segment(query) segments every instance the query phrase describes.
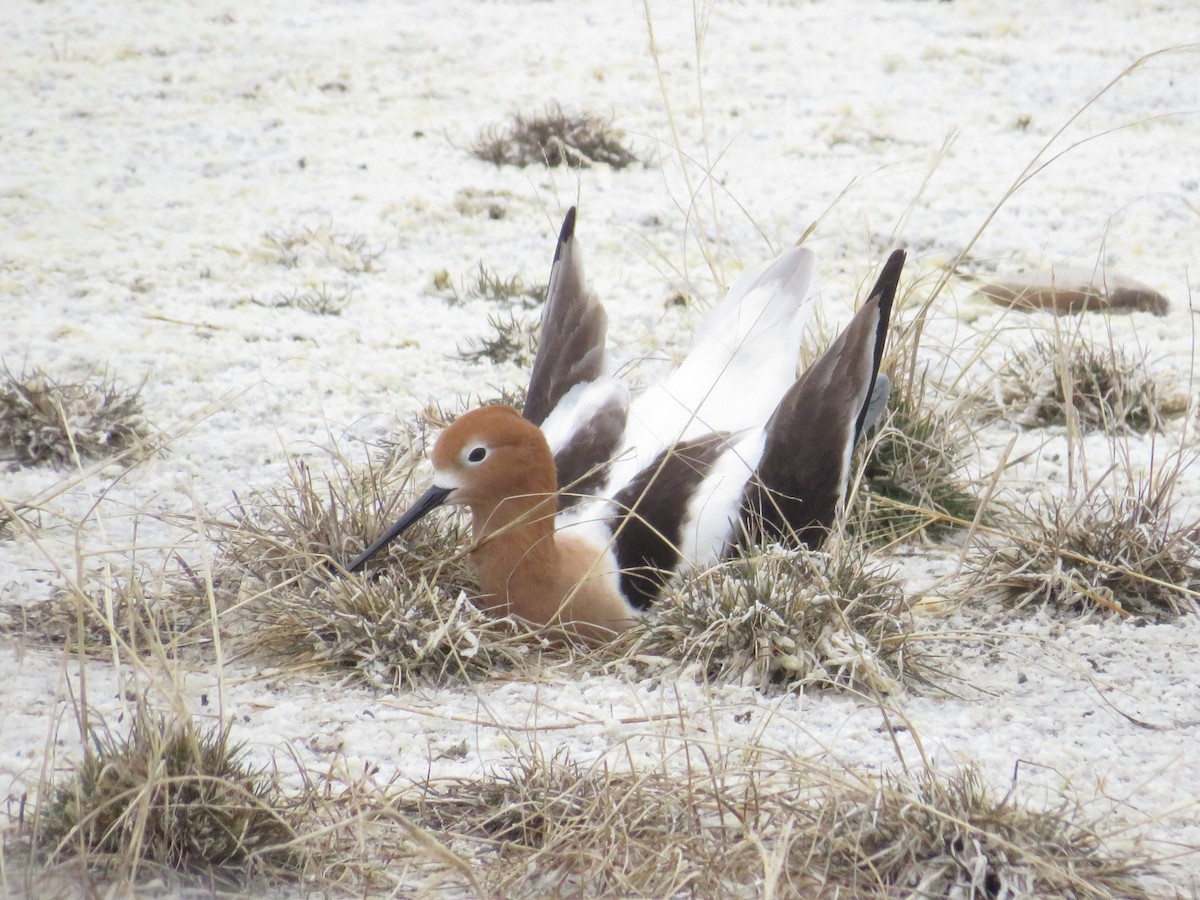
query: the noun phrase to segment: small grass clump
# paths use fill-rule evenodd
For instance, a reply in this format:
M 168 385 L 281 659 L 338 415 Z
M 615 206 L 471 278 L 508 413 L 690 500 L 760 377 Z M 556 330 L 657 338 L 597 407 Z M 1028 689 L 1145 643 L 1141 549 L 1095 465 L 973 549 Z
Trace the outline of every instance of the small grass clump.
M 969 577 L 985 588 L 996 590 L 1015 608 L 1051 606 L 1071 610 L 1099 609 L 1165 620 L 1196 609 L 1200 591 L 1200 519 L 1177 523 L 1176 472 L 1161 476 L 1151 476 L 1111 487 L 1102 483 L 1083 495 L 1054 498 L 1015 515 L 1012 536 L 994 535 L 968 558 Z
M 140 398 L 141 387 L 129 390 L 103 374 L 78 381 L 56 381 L 41 369 L 16 375 L 6 370 L 0 386 L 0 454 L 22 465 L 46 464 L 61 467 L 84 461 L 108 458 L 136 446 L 149 436 L 150 428 L 142 413 Z
M 826 800 L 813 810 L 814 819 L 805 830 L 814 836 L 813 845 L 797 844 L 791 853 L 826 859 L 830 874 L 829 886 L 887 896 L 995 898 L 1002 897 L 1056 897 L 1069 898 L 1148 897 L 1131 877 L 1137 865 L 1131 860 L 1108 854 L 1094 829 L 1080 822 L 1084 817 L 1064 801 L 1062 808 L 1043 811 L 1026 809 L 1014 802 L 1011 794 L 999 799 L 985 787 L 978 771 L 968 766 L 947 776 L 926 772 L 900 779 L 890 777 L 873 796 L 855 798 L 839 789 L 827 792 Z
M 456 358 L 469 362 L 514 363 L 523 368 L 531 367 L 537 351 L 541 328 L 540 317 L 532 316 L 527 312 L 545 300 L 546 285 L 529 285 L 518 275 L 505 278 L 493 272 L 480 261 L 476 276 L 460 291 L 454 290 L 452 301 L 457 304 L 469 299 L 482 300 L 507 307 L 506 313 L 489 314 L 487 321 L 492 333 L 458 346 Z M 445 275 L 441 282 L 449 286 L 449 276 Z
M 995 381 L 996 394 L 991 404 L 984 409 L 985 418 L 1014 420 L 1026 428 L 1061 426 L 1077 423 L 1081 431 L 1100 431 L 1108 434 L 1160 432 L 1167 417 L 1182 410 L 1179 405 L 1165 398 L 1148 372 L 1145 360 L 1131 357 L 1118 347 L 1098 348 L 1084 341 L 1075 341 L 1066 346 L 1059 338 L 1038 337 L 1029 349 L 1017 351 L 998 372 Z
M 515 274 L 506 278 L 489 269 L 481 260 L 473 277 L 465 281 L 461 289 L 454 288 L 449 272 L 442 270 L 435 274 L 434 287 L 441 291 L 449 291 L 451 302 L 458 304 L 471 300 L 481 300 L 506 306 L 520 305 L 528 309 L 536 307 L 545 300 L 548 284 L 527 283 L 521 275 Z
M 656 657 L 698 667 L 705 678 L 716 680 L 748 680 L 761 688 L 791 689 L 807 683 L 864 684 L 885 691 L 893 690 L 913 665 L 906 648 L 904 621 L 906 602 L 901 586 L 891 575 L 869 565 L 861 547 L 843 544 L 826 551 L 788 551 L 775 547 L 728 561 L 684 580 L 656 604 L 656 612 L 636 628 L 627 655 L 632 658 Z
M 108 650 L 115 647 L 132 657 L 159 656 L 176 659 L 182 646 L 207 617 L 208 607 L 196 591 L 166 589 L 161 594 L 150 591 L 139 579 L 112 577 L 104 581 L 98 579 L 85 586 L 71 585 L 25 611 L 18 627 L 23 638 L 39 640 L 53 645 L 72 644 L 109 658 Z
M 459 779 L 446 784 L 426 785 L 422 794 L 401 804 L 401 809 L 424 826 L 481 848 L 474 867 L 491 896 L 674 896 L 682 891 L 701 896 L 722 896 L 736 879 L 721 867 L 707 864 L 723 844 L 714 840 L 734 822 L 721 823 L 720 807 L 710 802 L 711 786 L 656 772 L 644 775 L 615 772 L 604 765 L 580 766 L 562 752 L 549 759 L 539 753 L 483 778 Z
M 239 497 L 226 518 L 212 524 L 212 538 L 220 553 L 219 579 L 244 592 L 251 582 L 266 594 L 279 591 L 305 595 L 327 584 L 338 567 L 355 556 L 368 542 L 400 516 L 405 498 L 411 496 L 414 477 L 422 458 L 419 434 L 413 429 L 401 435 L 384 457 L 360 467 L 352 464 L 337 446 L 328 450 L 327 466 L 317 473 L 304 460 L 292 462 L 286 479 L 279 485 L 258 490 L 244 499 Z M 443 534 L 418 525 L 407 544 L 417 559 L 452 557 L 460 535 L 452 529 Z
M 638 156 L 623 143 L 624 134 L 613 127 L 610 121 L 591 113 L 567 113 L 557 104 L 552 104 L 542 113 L 527 117 L 518 113 L 504 128 L 490 127 L 484 130 L 472 147 L 472 152 L 477 158 L 494 164 L 522 167 L 538 164 L 554 167 L 562 165 L 584 169 L 600 163 L 619 170 L 638 161 Z
M 445 684 L 486 678 L 490 673 L 510 668 L 528 658 L 537 645 L 509 619 L 492 619 L 473 605 L 465 588 L 454 592 L 438 580 L 439 575 L 411 577 L 402 565 L 394 573 L 386 572 L 367 578 L 350 577 L 333 581 L 303 598 L 286 594 L 256 611 L 255 638 L 287 655 L 310 662 L 355 670 L 369 683 L 400 687 L 416 684 Z
M 486 361 L 495 364 L 511 362 L 524 369 L 532 367 L 540 339 L 541 321 L 511 311 L 507 315 L 488 315 L 488 324 L 493 332 L 458 348 L 456 357 L 464 361 L 477 363 Z
M 322 284 L 292 291 L 288 293 L 278 293 L 265 300 L 251 296 L 248 301 L 255 305 L 273 309 L 280 308 L 291 308 L 318 315 L 336 316 L 341 314 L 348 305 L 353 295 L 352 289 L 334 289 Z
M 913 539 L 939 540 L 963 521 L 971 522 L 979 510 L 979 500 L 962 474 L 971 435 L 964 433 L 961 416 L 943 409 L 931 399 L 923 378 L 911 386 L 893 391 L 888 408 L 875 432 L 864 440 L 862 472 L 855 491 L 848 502 L 847 525 L 851 535 L 874 544 L 895 543 Z
M 0 540 L 10 540 L 18 533 L 20 515 L 19 508 L 14 508 L 3 505 L 0 509 Z
M 269 258 L 287 268 L 296 268 L 305 263 L 321 266 L 333 266 L 351 274 L 376 272 L 376 264 L 384 252 L 384 247 L 371 247 L 366 236 L 359 234 L 341 234 L 334 231 L 331 223 L 325 223 L 315 228 L 305 228 L 276 233 L 268 233 L 263 236 L 263 243 Z
M 53 862 L 82 857 L 90 868 L 135 874 L 148 864 L 179 873 L 233 875 L 296 870 L 300 861 L 288 844 L 297 836 L 289 823 L 291 807 L 265 772 L 252 770 L 242 759 L 241 748 L 230 741 L 229 729 L 224 725 L 202 732 L 191 719 L 156 714 L 140 706 L 127 737 L 114 736 L 107 729 L 91 728 L 90 751 L 66 782 L 53 790 L 51 802 L 38 813 L 37 845 Z

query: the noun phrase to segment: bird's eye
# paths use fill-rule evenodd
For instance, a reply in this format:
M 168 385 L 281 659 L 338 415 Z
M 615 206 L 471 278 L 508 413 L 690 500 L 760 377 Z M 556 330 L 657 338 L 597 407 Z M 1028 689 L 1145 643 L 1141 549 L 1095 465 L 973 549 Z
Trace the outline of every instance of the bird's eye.
M 483 461 L 487 454 L 486 447 L 478 446 L 470 450 L 467 456 L 468 462 L 474 463 L 478 463 Z

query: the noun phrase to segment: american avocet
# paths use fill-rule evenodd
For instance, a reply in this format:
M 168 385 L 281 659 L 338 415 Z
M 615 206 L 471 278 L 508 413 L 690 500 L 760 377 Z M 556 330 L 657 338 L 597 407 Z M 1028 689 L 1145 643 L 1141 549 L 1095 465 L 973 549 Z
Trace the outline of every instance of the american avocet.
M 812 309 L 809 289 L 815 258 L 807 248 L 790 248 L 762 272 L 744 275 L 702 323 L 688 357 L 668 376 L 631 401 L 625 387 L 604 372 L 607 313 L 585 284 L 574 238 L 575 210 L 570 209 L 560 231 L 542 320 L 542 336 L 522 414 L 507 406 L 480 407 L 461 416 L 440 435 L 432 449 L 433 485 L 396 523 L 348 566 L 352 572 L 431 510 L 445 503 L 470 507 L 474 542 L 470 555 L 480 583 L 483 608 L 596 641 L 622 631 L 647 609 L 674 571 L 724 558 L 748 542 L 779 539 L 816 547 L 828 533 L 846 489 L 853 446 L 885 407 L 890 383 L 879 367 L 904 253 L 893 252 L 868 298 L 839 337 L 796 379 L 801 340 Z

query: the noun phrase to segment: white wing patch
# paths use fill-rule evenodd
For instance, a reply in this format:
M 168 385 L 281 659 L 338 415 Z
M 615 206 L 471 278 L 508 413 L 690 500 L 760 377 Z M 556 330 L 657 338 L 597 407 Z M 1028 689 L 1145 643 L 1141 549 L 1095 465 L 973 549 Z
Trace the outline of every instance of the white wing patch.
M 765 446 L 765 429 L 757 428 L 738 439 L 716 461 L 689 501 L 682 531 L 682 549 L 685 564 L 703 566 L 721 559 L 736 534 L 745 484 L 757 467 Z
M 613 377 L 606 376 L 593 381 L 576 384 L 565 394 L 543 423 L 541 427 L 553 455 L 569 443 L 574 435 L 604 407 L 615 402 L 626 408 L 630 405 L 628 389 Z
M 665 379 L 653 384 L 631 404 L 624 447 L 613 467 L 606 493 L 611 496 L 669 446 L 711 432 L 739 433 L 760 426 L 769 418 L 788 389 L 794 384 L 802 339 L 813 310 L 811 285 L 815 272 L 815 255 L 806 248 L 793 248 L 760 273 L 743 276 L 700 326 L 693 348 L 680 366 Z

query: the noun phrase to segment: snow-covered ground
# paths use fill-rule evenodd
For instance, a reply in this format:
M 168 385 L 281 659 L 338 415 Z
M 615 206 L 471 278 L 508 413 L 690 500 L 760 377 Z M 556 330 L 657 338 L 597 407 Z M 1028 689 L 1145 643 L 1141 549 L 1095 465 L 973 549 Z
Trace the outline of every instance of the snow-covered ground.
M 587 274 L 608 305 L 617 364 L 682 348 L 699 309 L 719 294 L 700 235 L 722 280 L 769 259 L 812 225 L 831 317 L 839 317 L 890 246 L 910 248 L 908 279 L 933 279 L 986 223 L 970 254 L 978 271 L 1009 273 L 1058 265 L 1110 269 L 1146 282 L 1173 302 L 1167 318 L 1138 315 L 1086 325 L 1146 350 L 1169 389 L 1190 393 L 1200 204 L 1200 7 L 1193 2 L 1022 0 L 1007 3 L 888 0 L 720 4 L 464 0 L 116 3 L 14 0 L 2 16 L 0 67 L 0 355 L 10 372 L 37 366 L 64 380 L 102 369 L 142 390 L 146 417 L 171 438 L 168 451 L 131 469 L 5 469 L 0 498 L 42 506 L 37 537 L 0 540 L 0 798 L 34 792 L 49 750 L 64 767 L 76 752 L 67 681 L 78 682 L 78 663 L 21 641 L 20 615 L 67 579 L 130 566 L 130 555 L 158 572 L 171 546 L 195 546 L 191 524 L 253 487 L 277 483 L 291 458 L 322 460 L 331 435 L 373 438 L 422 405 L 521 384 L 523 371 L 459 360 L 457 347 L 488 332 L 485 301 L 450 302 L 434 280 L 469 281 L 480 262 L 501 275 L 544 281 L 561 213 L 578 202 Z M 899 742 L 909 765 L 919 762 L 912 734 L 937 765 L 976 762 L 993 785 L 1007 785 L 1019 760 L 1022 785 L 1065 791 L 1140 835 L 1155 855 L 1184 854 L 1162 871 L 1184 893 L 1200 886 L 1200 622 L 1135 627 L 1098 617 L 1075 623 L 1041 615 L 990 621 L 988 634 L 947 645 L 955 695 L 913 687 L 889 701 L 911 730 Z M 502 679 L 465 689 L 380 692 L 327 675 L 278 674 L 246 659 L 224 669 L 224 712 L 262 760 L 289 747 L 315 769 L 339 754 L 380 767 L 378 776 L 476 773 L 534 742 L 591 759 L 618 745 L 660 755 L 667 734 L 820 753 L 875 773 L 902 766 L 879 706 L 846 692 L 764 696 L 748 687 L 700 685 L 685 677 L 669 692 L 615 677 Z M 493 167 L 468 152 L 481 130 L 553 103 L 608 115 L 649 163 L 620 171 Z M 950 372 L 973 335 L 1047 327 L 1049 318 L 1001 314 L 956 286 L 933 309 L 929 350 L 945 347 Z M 1006 491 L 1062 481 L 1062 451 L 1051 433 L 1047 448 L 1005 482 Z M 95 661 L 87 667 L 90 701 L 116 718 L 127 673 Z M 276 298 L 319 289 L 348 300 L 336 317 L 270 305 Z M 195 706 L 218 690 L 216 670 L 172 671 Z M 920 550 L 911 572 L 952 570 L 957 548 Z M 986 436 L 977 468 L 989 472 L 1013 430 L 998 424 Z M 1043 167 L 986 221 L 1029 164 Z M 1183 500 L 1200 504 L 1200 473 L 1190 471 Z M 1141 58 L 1141 63 L 1084 110 L 1086 103 Z M 681 291 L 699 301 L 690 309 L 669 303 Z M 1159 444 L 1182 440 L 1177 422 Z

